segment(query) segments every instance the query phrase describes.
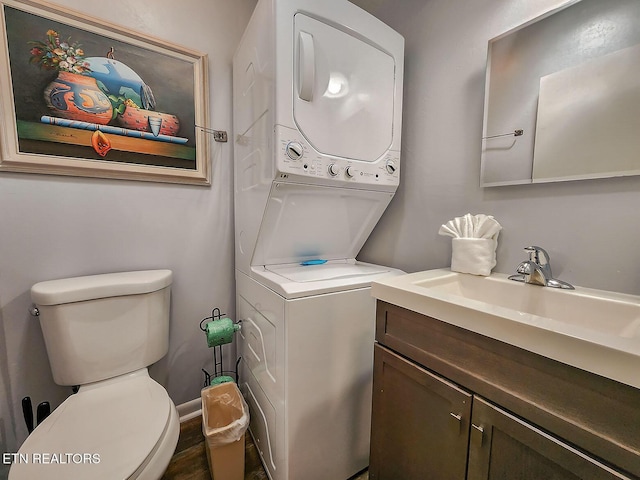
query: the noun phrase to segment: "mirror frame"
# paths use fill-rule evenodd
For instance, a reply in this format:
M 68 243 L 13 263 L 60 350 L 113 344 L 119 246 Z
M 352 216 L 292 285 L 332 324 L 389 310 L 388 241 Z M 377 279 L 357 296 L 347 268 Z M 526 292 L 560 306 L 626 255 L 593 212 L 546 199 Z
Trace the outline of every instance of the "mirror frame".
M 488 41 L 480 183 L 481 187 L 573 180 L 584 178 L 602 178 L 626 175 L 637 175 L 638 171 L 616 172 L 567 178 L 533 179 L 533 164 L 540 79 L 546 76 L 640 43 L 640 3 L 635 0 L 572 0 Z M 523 135 L 514 134 L 518 130 L 523 130 Z

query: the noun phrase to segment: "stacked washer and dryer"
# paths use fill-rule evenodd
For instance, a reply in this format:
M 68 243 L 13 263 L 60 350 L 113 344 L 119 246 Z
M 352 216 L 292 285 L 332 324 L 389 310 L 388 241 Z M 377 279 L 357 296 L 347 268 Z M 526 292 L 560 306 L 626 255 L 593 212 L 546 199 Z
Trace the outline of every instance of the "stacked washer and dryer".
M 271 480 L 345 480 L 368 466 L 375 311 L 375 302 L 370 293 L 370 282 L 383 276 L 403 273 L 392 268 L 359 262 L 355 258 L 392 198 L 399 184 L 404 39 L 389 27 L 346 0 L 259 0 L 233 60 L 237 319 L 243 320 L 238 344 L 241 363 L 240 386 L 251 410 L 250 430 Z

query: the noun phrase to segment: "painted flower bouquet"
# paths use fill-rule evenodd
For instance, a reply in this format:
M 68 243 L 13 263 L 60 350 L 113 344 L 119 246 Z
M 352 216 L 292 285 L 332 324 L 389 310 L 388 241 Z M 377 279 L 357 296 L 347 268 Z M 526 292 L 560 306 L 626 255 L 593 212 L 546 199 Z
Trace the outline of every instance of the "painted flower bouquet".
M 35 64 L 46 70 L 54 70 L 80 74 L 90 71 L 88 64 L 84 59 L 84 52 L 78 43 L 70 43 L 70 38 L 65 41 L 60 40 L 58 32 L 51 29 L 47 31 L 45 41 L 30 41 L 29 44 L 32 45 L 30 63 Z

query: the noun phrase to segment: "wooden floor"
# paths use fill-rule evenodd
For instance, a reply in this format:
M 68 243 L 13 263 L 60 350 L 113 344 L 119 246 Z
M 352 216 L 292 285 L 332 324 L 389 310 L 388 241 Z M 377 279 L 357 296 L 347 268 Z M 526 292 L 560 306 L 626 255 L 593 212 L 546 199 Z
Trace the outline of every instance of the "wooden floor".
M 205 440 L 202 434 L 201 417 L 199 416 L 181 424 L 180 434 L 176 450 L 162 480 L 211 480 L 205 449 Z M 268 480 L 268 476 L 263 468 L 256 448 L 248 431 L 245 437 L 245 480 Z M 368 480 L 368 473 L 363 472 L 349 480 Z M 340 480 L 338 479 L 326 479 L 330 480 Z

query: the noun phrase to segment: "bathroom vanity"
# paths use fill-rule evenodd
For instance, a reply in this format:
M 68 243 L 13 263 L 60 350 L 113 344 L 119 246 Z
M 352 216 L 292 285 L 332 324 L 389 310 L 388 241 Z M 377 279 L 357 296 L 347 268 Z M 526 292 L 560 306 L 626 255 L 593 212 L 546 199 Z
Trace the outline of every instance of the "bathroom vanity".
M 476 292 L 482 291 L 488 279 L 440 271 L 428 277 L 415 274 L 374 284 L 373 295 L 377 298 L 376 331 L 370 476 L 372 480 L 405 479 L 609 479 L 640 478 L 640 388 L 563 362 L 535 351 L 536 345 L 514 345 L 508 335 L 509 325 L 499 325 L 492 316 L 505 317 L 507 308 L 491 304 L 482 315 L 477 315 L 485 306 L 478 298 L 468 303 L 464 288 L 450 286 L 470 279 Z M 527 341 L 547 343 L 538 349 L 542 352 L 550 345 L 557 350 L 566 339 L 565 354 L 581 354 L 569 336 L 553 331 L 547 339 L 530 327 Z M 509 297 L 537 295 L 536 304 L 552 303 L 544 287 L 519 285 Z M 520 311 L 524 327 L 531 321 L 545 322 L 545 318 Z M 425 278 L 437 281 L 434 288 L 411 292 L 411 285 L 422 288 Z M 624 296 L 615 300 L 629 300 L 629 307 L 640 308 L 635 296 Z M 511 288 L 499 278 L 496 289 Z M 626 363 L 634 363 L 633 353 L 626 352 Z M 619 352 L 609 345 L 608 351 L 614 359 Z M 447 281 L 449 292 L 438 296 Z M 586 302 L 594 291 L 583 290 Z M 640 341 L 631 331 L 631 345 Z M 546 330 L 556 320 L 546 318 Z M 593 343 L 594 356 L 598 358 L 598 347 Z M 474 324 L 465 324 L 465 314 Z

